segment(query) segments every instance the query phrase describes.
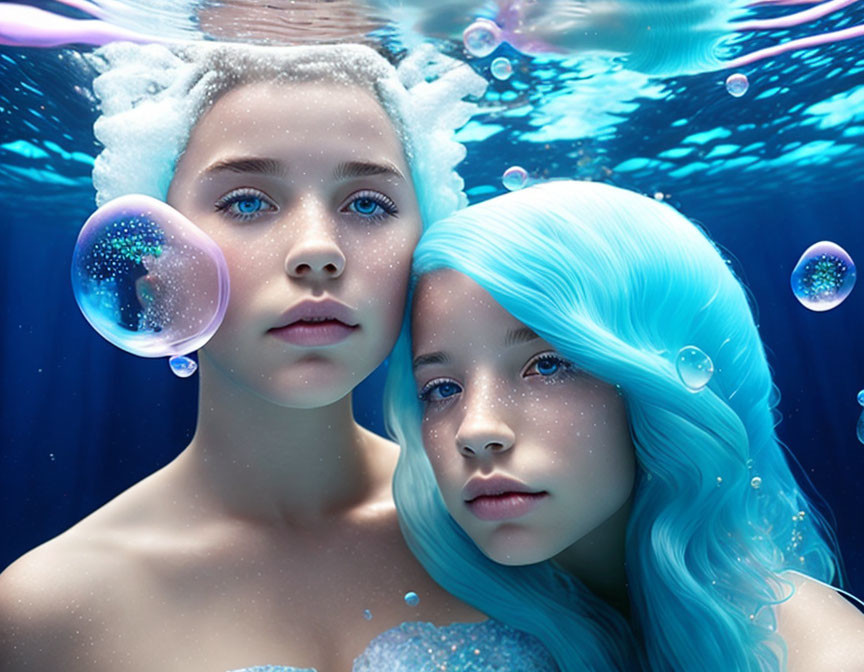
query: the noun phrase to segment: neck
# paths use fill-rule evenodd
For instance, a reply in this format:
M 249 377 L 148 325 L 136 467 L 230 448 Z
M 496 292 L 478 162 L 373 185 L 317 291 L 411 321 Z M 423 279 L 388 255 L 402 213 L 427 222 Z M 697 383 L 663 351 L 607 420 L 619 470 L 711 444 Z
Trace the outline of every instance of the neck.
M 624 505 L 600 526 L 561 552 L 553 559 L 556 564 L 566 571 L 575 576 L 594 594 L 622 613 L 625 617 L 629 617 L 629 603 L 625 556 L 626 533 L 632 502 L 632 493 Z
M 374 435 L 360 427 L 353 418 L 350 394 L 324 407 L 306 409 L 288 408 L 272 403 L 239 384 L 209 362 L 205 353 L 200 358 L 198 419 L 195 434 L 190 444 L 178 459 L 178 467 L 228 514 L 274 524 L 303 524 L 343 514 L 366 499 L 381 486 L 383 460 L 371 448 Z

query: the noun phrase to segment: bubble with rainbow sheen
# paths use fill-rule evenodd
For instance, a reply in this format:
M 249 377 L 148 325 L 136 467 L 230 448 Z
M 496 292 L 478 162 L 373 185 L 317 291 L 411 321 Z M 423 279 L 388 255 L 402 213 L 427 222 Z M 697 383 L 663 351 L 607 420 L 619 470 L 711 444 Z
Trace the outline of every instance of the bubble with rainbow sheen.
M 834 308 L 844 301 L 854 287 L 856 279 L 856 269 L 853 260 L 843 248 L 830 241 L 820 241 L 807 248 L 798 261 L 792 272 L 790 280 L 793 293 L 802 305 L 812 311 L 823 312 Z
M 476 20 L 463 31 L 463 41 L 466 51 L 472 56 L 480 58 L 490 55 L 500 44 L 502 40 L 501 29 L 492 21 L 480 18 Z
M 697 347 L 690 345 L 680 349 L 676 358 L 676 370 L 680 380 L 691 392 L 697 392 L 703 389 L 708 383 L 713 375 L 714 369 L 713 363 L 709 356 Z
M 212 239 L 180 213 L 163 202 L 148 196 L 126 195 L 106 203 L 87 219 L 79 235 L 73 255 L 71 277 L 75 298 L 87 321 L 109 342 L 133 354 L 145 357 L 182 356 L 201 348 L 216 330 L 224 317 L 229 295 L 228 269 L 222 252 Z M 172 370 L 182 377 L 194 371 L 194 362 L 178 359 L 172 362 Z
M 734 97 L 741 97 L 745 95 L 749 88 L 749 81 L 747 76 L 741 73 L 733 73 L 725 80 L 725 86 L 728 93 Z
M 504 57 L 498 57 L 493 60 L 490 66 L 491 73 L 496 79 L 504 81 L 510 78 L 513 72 L 513 68 L 510 60 Z
M 520 166 L 511 166 L 505 170 L 502 176 L 502 185 L 509 191 L 515 191 L 521 189 L 526 185 L 528 178 L 528 174 L 526 170 Z

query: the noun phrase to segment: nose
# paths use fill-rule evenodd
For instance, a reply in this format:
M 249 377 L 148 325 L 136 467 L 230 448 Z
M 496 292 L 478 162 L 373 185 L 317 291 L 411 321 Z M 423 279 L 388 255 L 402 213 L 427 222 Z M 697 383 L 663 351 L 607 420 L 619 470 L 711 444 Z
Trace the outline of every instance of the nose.
M 321 222 L 310 221 L 316 216 L 304 217 L 305 221 L 301 221 L 301 235 L 288 252 L 285 262 L 285 270 L 290 277 L 317 280 L 335 279 L 342 275 L 345 267 L 346 258 L 333 233 Z
M 511 427 L 501 419 L 488 412 L 481 414 L 472 413 L 470 407 L 455 437 L 457 450 L 462 456 L 470 458 L 483 458 L 490 457 L 504 453 L 512 448 L 515 442 L 515 435 Z

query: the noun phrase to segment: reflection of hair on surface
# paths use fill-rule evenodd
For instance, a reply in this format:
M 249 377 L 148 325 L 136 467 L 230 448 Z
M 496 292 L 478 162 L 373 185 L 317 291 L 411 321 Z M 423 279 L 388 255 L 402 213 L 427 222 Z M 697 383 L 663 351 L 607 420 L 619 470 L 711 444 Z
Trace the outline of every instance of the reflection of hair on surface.
M 208 4 L 199 10 L 197 16 L 200 29 L 208 35 L 225 40 L 242 40 L 261 43 L 286 45 L 343 42 L 363 43 L 375 47 L 378 42 L 366 36 L 383 27 L 386 21 L 367 4 L 359 0 L 269 0 L 266 4 L 255 0 L 220 0 Z

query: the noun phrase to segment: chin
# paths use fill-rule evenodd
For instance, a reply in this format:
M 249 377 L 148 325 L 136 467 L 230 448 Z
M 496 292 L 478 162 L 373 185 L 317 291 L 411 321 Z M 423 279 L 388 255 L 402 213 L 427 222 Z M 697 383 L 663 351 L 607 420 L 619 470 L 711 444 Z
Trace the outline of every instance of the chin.
M 290 370 L 272 374 L 266 385 L 253 388 L 258 395 L 273 404 L 287 408 L 306 409 L 322 408 L 334 404 L 350 394 L 362 378 L 351 371 L 323 371 L 311 376 L 301 375 L 296 371 Z
M 549 549 L 528 530 L 522 528 L 508 530 L 502 529 L 497 530 L 485 540 L 483 545 L 478 544 L 482 552 L 492 560 L 500 564 L 510 566 L 520 566 L 540 563 L 555 556 Z

